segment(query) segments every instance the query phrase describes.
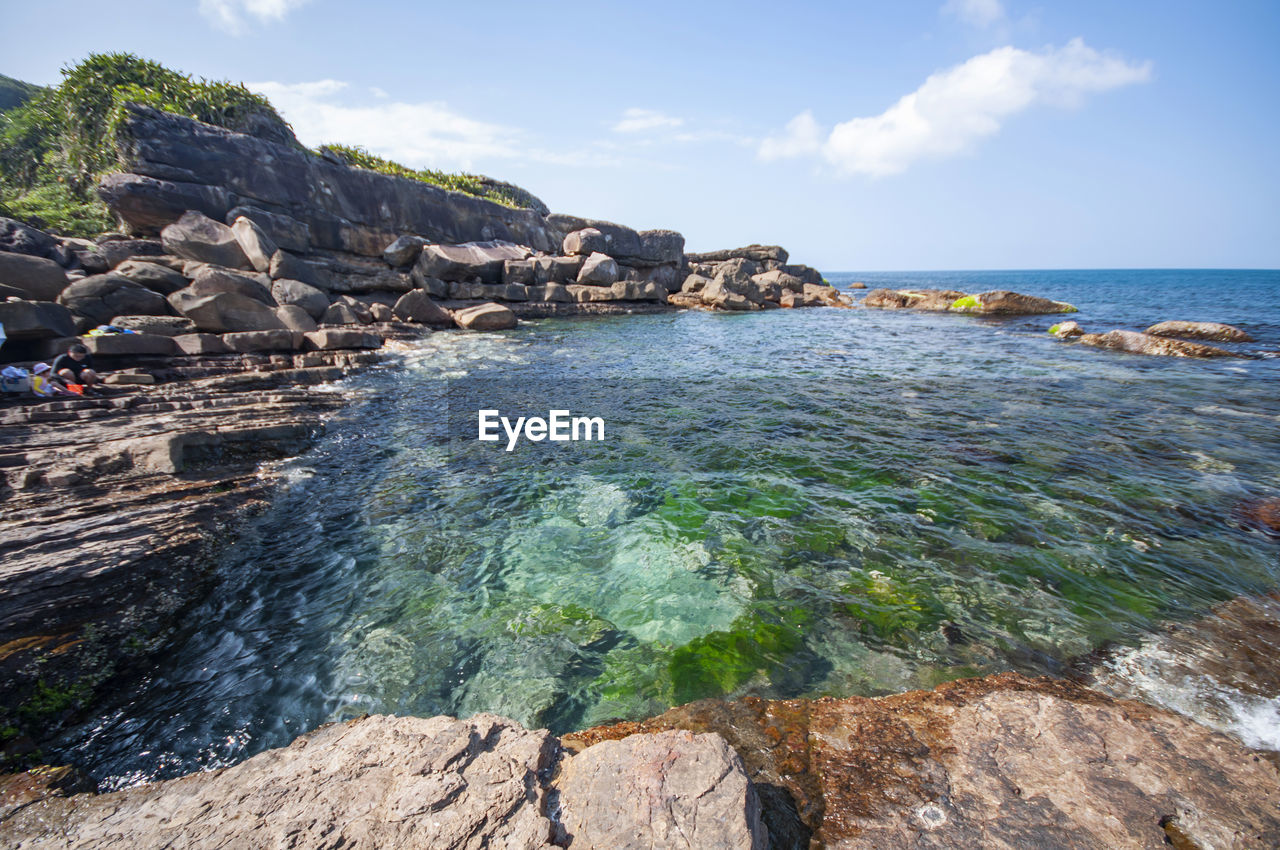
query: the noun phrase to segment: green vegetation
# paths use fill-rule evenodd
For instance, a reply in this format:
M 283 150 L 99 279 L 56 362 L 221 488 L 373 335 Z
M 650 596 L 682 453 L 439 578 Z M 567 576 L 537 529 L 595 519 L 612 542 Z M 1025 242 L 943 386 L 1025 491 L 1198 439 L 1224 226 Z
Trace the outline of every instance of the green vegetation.
M 277 139 L 292 138 L 291 130 L 265 99 L 236 84 L 192 78 L 129 53 L 92 54 L 82 63 L 62 70 L 63 81 L 55 88 L 41 90 L 22 105 L 0 115 L 0 212 L 71 235 L 90 236 L 110 227 L 110 216 L 94 192 L 99 176 L 119 166 L 126 139 L 121 135 L 126 103 L 140 103 L 234 130 Z
M 112 217 L 94 191 L 102 175 L 122 167 L 130 143 L 125 129 L 126 104 L 136 103 L 269 140 L 297 145 L 291 129 L 266 99 L 235 83 L 191 77 L 128 53 L 92 54 L 85 61 L 62 70 L 63 80 L 57 87 L 43 89 L 0 76 L 0 159 L 0 214 L 68 235 L 91 237 L 112 227 Z M 375 156 L 359 148 L 332 145 L 320 151 L 349 165 L 417 180 L 499 202 L 514 207 L 542 208 L 539 200 L 521 188 L 480 176 L 411 169 Z
M 0 74 L 0 112 L 20 106 L 30 100 L 43 91 L 41 87 Z
M 429 169 L 416 170 L 395 162 L 376 156 L 362 147 L 332 144 L 319 147 L 320 154 L 329 154 L 345 164 L 385 174 L 414 180 L 493 201 L 515 208 L 539 208 L 542 204 L 535 196 L 520 187 L 486 177 L 464 173 L 453 174 Z
M 46 722 L 51 718 L 67 710 L 89 696 L 91 689 L 83 683 L 62 686 L 50 685 L 43 679 L 39 679 L 32 694 L 19 709 L 20 715 L 30 723 Z
M 747 614 L 735 621 L 733 630 L 713 632 L 696 639 L 674 651 L 668 664 L 674 691 L 675 701 L 679 704 L 706 697 L 728 695 L 760 673 L 766 675 L 782 666 L 803 644 L 802 633 L 811 616 L 801 608 L 791 608 L 781 612 L 776 618 Z
M 973 295 L 967 295 L 954 301 L 950 306 L 949 310 L 966 311 L 977 310 L 982 306 L 977 296 Z

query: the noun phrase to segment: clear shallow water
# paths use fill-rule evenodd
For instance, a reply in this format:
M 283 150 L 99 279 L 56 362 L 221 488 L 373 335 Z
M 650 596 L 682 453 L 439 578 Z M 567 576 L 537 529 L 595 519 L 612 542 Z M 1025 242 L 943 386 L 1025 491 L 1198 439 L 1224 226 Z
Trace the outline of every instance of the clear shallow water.
M 1061 343 L 1043 333 L 1055 317 L 998 320 L 889 311 L 823 309 L 739 315 L 697 313 L 531 322 L 503 335 L 434 334 L 393 368 L 355 378 L 360 398 L 314 450 L 286 467 L 286 487 L 225 560 L 222 582 L 154 673 L 66 739 L 63 753 L 112 786 L 232 763 L 331 720 L 378 712 L 465 715 L 487 709 L 559 731 L 652 714 L 699 696 L 881 694 L 1002 669 L 1051 674 L 1110 641 L 1137 648 L 1163 622 L 1198 617 L 1219 601 L 1280 586 L 1280 546 L 1235 520 L 1240 502 L 1280 491 L 1280 357 L 1280 274 L 1265 272 L 1031 272 L 952 274 L 831 274 L 831 282 L 969 289 L 1009 288 L 1076 302 L 1085 328 L 1139 327 L 1171 318 L 1229 321 L 1253 332 L 1252 359 L 1205 361 L 1136 357 Z M 605 442 L 505 445 L 472 440 L 478 406 L 522 416 L 556 407 L 606 418 Z

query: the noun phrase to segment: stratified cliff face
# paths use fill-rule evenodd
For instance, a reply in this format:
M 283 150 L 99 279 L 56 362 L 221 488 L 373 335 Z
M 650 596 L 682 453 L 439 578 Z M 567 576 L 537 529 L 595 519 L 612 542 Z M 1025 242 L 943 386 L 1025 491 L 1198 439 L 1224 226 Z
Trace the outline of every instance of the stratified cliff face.
M 309 230 L 309 245 L 294 246 L 298 250 L 314 248 L 377 256 L 398 236 L 408 233 L 439 243 L 461 243 L 496 239 L 527 245 L 539 251 L 558 251 L 565 234 L 549 225 L 542 210 L 513 208 L 412 180 L 352 167 L 301 148 L 234 132 L 142 106 L 131 106 L 125 126 L 129 171 L 107 176 L 99 191 L 110 207 L 139 233 L 151 235 L 192 209 L 221 222 L 235 207 L 250 206 L 292 219 Z

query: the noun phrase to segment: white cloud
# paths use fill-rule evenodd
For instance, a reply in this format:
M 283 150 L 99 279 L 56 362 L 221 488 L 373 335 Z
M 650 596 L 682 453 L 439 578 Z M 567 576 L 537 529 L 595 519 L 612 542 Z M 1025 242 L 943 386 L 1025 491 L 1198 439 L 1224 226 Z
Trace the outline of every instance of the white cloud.
M 448 168 L 471 168 L 478 159 L 513 158 L 528 154 L 520 145 L 520 132 L 513 128 L 476 120 L 461 114 L 442 102 L 411 103 L 381 100 L 373 102 L 358 97 L 352 106 L 338 97 L 349 89 L 345 82 L 333 79 L 291 84 L 272 82 L 248 83 L 249 88 L 267 97 L 293 127 L 300 140 L 311 146 L 327 143 L 360 145 L 378 155 L 419 167 Z
M 953 16 L 967 24 L 980 28 L 986 28 L 1005 19 L 1005 11 L 1000 0 L 948 0 L 941 9 L 942 13 Z
M 629 108 L 624 111 L 622 119 L 612 127 L 614 131 L 620 133 L 633 133 L 662 128 L 674 128 L 683 125 L 683 119 L 666 115 L 658 111 L 638 108 Z
M 836 125 L 823 142 L 821 129 L 808 111 L 791 120 L 783 134 L 765 140 L 757 150 L 761 160 L 818 154 L 839 173 L 882 176 L 900 173 L 918 160 L 943 158 L 966 152 L 982 139 L 998 132 L 1005 119 L 1038 103 L 1070 108 L 1079 105 L 1086 95 L 1148 80 L 1151 74 L 1151 62 L 1137 64 L 1094 50 L 1077 38 L 1061 48 L 1051 48 L 1034 53 L 1006 46 L 975 57 L 958 66 L 931 75 L 918 90 L 906 95 L 880 115 L 856 118 Z
M 759 148 L 759 157 L 765 161 L 814 154 L 821 152 L 823 141 L 822 136 L 823 132 L 811 112 L 806 110 L 798 115 L 789 122 L 781 135 L 768 137 L 761 141 Z
M 263 24 L 282 20 L 293 10 L 306 4 L 310 0 L 199 0 L 199 11 L 216 26 L 232 34 L 241 34 L 246 30 L 250 17 Z

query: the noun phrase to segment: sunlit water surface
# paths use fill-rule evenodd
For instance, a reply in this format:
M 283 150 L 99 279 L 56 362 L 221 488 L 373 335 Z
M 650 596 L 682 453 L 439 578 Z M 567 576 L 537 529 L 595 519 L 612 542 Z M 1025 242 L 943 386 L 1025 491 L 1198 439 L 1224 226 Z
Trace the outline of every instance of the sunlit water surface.
M 1195 619 L 1220 601 L 1280 586 L 1277 543 L 1238 521 L 1238 505 L 1280 489 L 1280 274 L 1263 272 L 1029 272 L 830 275 L 833 282 L 968 289 L 1011 288 L 1075 302 L 1088 329 L 1135 328 L 1169 318 L 1227 321 L 1251 330 L 1259 342 L 1238 347 L 1249 358 L 1201 361 L 1123 355 L 1060 342 L 1044 333 L 1054 317 L 1008 319 L 833 309 L 731 315 L 694 312 L 600 319 L 532 321 L 501 335 L 434 333 L 396 363 L 348 382 L 358 399 L 313 450 L 286 465 L 279 496 L 226 556 L 217 587 L 155 670 L 65 740 L 62 752 L 112 787 L 239 761 L 328 721 L 381 712 L 426 715 L 493 711 L 557 731 L 648 715 L 698 697 L 881 694 L 999 670 L 1053 673 L 1107 644 L 1135 647 L 1167 621 Z M 501 444 L 474 440 L 477 407 L 526 416 L 555 407 L 606 419 L 603 442 Z

